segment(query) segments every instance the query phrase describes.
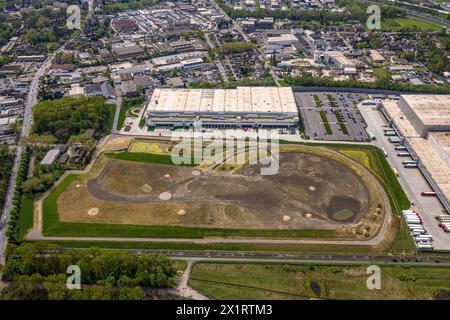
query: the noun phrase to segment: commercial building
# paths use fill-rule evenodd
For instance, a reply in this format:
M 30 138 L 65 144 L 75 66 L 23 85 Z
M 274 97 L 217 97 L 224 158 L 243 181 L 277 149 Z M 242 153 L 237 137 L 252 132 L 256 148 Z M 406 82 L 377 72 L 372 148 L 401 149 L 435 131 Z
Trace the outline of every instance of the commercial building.
M 414 127 L 418 134 L 423 137 L 426 137 L 428 131 L 450 131 L 450 95 L 417 95 L 402 95 L 398 101 L 398 105 Z
M 195 121 L 201 121 L 203 127 L 212 128 L 297 128 L 299 120 L 298 111 L 293 93 L 291 88 L 283 87 L 238 87 L 234 89 L 155 89 L 153 94 L 147 106 L 146 113 L 147 125 L 151 127 L 161 127 L 172 128 L 193 126 Z
M 40 164 L 45 167 L 49 167 L 50 166 L 54 163 L 61 151 L 60 149 L 56 148 L 48 151 L 42 160 Z
M 19 62 L 43 62 L 46 58 L 46 56 L 44 55 L 30 55 L 26 56 L 17 56 L 16 61 Z
M 268 34 L 267 37 L 267 42 L 266 40 L 267 45 L 271 45 L 288 46 L 292 44 L 297 43 L 300 41 L 298 39 L 294 34 L 290 33 L 280 33 L 276 34 L 272 34 L 274 35 Z
M 94 96 L 101 96 L 102 94 L 101 86 L 98 84 L 86 84 L 85 87 L 85 95 L 89 97 Z
M 0 110 L 6 110 L 12 108 L 19 107 L 22 103 L 22 101 L 15 98 L 11 97 L 0 96 Z
M 119 59 L 125 59 L 141 57 L 145 55 L 144 49 L 138 45 L 125 45 L 127 46 L 120 45 L 117 45 L 113 46 L 113 51 Z
M 327 52 L 323 52 L 324 59 L 326 63 L 328 63 L 335 64 L 338 68 L 342 69 L 349 68 L 356 68 L 356 64 L 354 60 L 347 58 L 342 52 L 336 51 L 325 51 Z
M 124 19 L 117 20 L 113 20 L 111 23 L 111 24 L 116 31 L 120 33 L 130 33 L 136 31 L 140 30 L 139 29 L 138 25 L 133 21 L 129 19 L 123 18 Z
M 377 64 L 381 64 L 385 62 L 385 58 L 376 50 L 370 50 L 370 57 L 373 63 Z

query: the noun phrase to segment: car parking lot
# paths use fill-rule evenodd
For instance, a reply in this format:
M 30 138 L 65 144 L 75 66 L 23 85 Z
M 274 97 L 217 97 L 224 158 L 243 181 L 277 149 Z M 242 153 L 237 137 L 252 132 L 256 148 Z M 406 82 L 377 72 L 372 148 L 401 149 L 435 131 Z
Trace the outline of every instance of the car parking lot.
M 437 198 L 432 196 L 426 197 L 421 195 L 422 192 L 431 191 L 431 188 L 419 170 L 413 167 L 406 167 L 401 163 L 407 161 L 412 161 L 412 157 L 407 157 L 397 156 L 398 153 L 403 152 L 395 149 L 398 144 L 388 142 L 389 137 L 384 135 L 384 130 L 388 129 L 388 124 L 382 113 L 373 106 L 364 106 L 360 105 L 361 112 L 367 124 L 367 130 L 373 134 L 377 138 L 372 142 L 379 147 L 384 149 L 388 155 L 387 159 L 392 168 L 398 172 L 398 179 L 409 199 L 412 203 L 410 209 L 418 213 L 422 219 L 424 228 L 433 238 L 433 248 L 439 250 L 450 250 L 450 233 L 446 233 L 439 227 L 438 222 L 435 217 L 443 214 L 443 207 Z
M 310 139 L 317 140 L 340 141 L 368 141 L 369 137 L 365 129 L 366 125 L 357 107 L 358 103 L 366 98 L 365 95 L 352 93 L 319 92 L 315 93 L 295 93 L 296 102 L 305 128 L 305 133 Z

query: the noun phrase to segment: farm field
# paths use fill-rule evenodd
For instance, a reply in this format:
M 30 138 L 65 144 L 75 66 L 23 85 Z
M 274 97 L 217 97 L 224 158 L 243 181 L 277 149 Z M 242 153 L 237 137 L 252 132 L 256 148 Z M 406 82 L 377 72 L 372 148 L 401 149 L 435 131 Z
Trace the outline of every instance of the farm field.
M 415 267 L 381 266 L 381 290 L 368 290 L 366 284 L 367 277 L 366 270 L 367 266 L 362 266 L 286 265 L 274 264 L 270 265 L 246 264 L 227 264 L 199 263 L 193 266 L 189 284 L 193 288 L 212 299 L 297 299 L 385 299 L 427 299 L 450 298 L 450 275 L 447 268 L 431 267 Z

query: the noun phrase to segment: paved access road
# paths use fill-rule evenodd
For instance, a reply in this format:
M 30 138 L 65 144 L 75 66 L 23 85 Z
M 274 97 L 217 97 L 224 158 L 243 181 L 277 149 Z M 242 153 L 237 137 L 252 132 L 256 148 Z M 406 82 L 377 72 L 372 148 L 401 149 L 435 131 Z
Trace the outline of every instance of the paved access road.
M 4 264 L 4 250 L 7 244 L 6 229 L 7 231 L 12 205 L 12 200 L 16 183 L 16 178 L 20 159 L 25 148 L 25 146 L 19 144 L 16 150 L 16 156 L 11 173 L 11 177 L 0 223 L 0 264 Z M 21 134 L 20 138 L 28 136 L 32 122 L 32 108 L 37 102 L 37 97 L 39 81 L 39 78 L 44 75 L 51 65 L 54 54 L 63 50 L 61 46 L 55 53 L 47 58 L 36 72 L 30 85 L 25 105 Z
M 395 149 L 395 144 L 389 143 L 382 129 L 386 129 L 388 124 L 381 112 L 372 106 L 364 106 L 360 105 L 360 110 L 368 126 L 367 130 L 371 132 L 376 136 L 376 140 L 371 142 L 379 147 L 385 149 L 388 154 L 387 160 L 391 166 L 397 170 L 399 174 L 398 179 L 410 201 L 413 201 L 414 205 L 410 208 L 417 211 L 423 219 L 424 226 L 428 233 L 432 235 L 434 240 L 433 243 L 434 248 L 440 250 L 450 250 L 450 234 L 443 232 L 438 225 L 438 221 L 433 217 L 442 214 L 443 207 L 436 197 L 423 197 L 419 194 L 423 191 L 431 191 L 430 187 L 425 179 L 417 168 L 404 168 L 401 162 L 407 160 L 413 160 L 408 157 L 398 157 Z

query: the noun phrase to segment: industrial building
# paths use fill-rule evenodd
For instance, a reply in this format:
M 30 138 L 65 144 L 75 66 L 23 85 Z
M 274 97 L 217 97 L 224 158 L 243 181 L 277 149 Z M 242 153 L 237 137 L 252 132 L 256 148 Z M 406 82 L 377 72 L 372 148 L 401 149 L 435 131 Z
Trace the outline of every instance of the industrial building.
M 204 128 L 289 128 L 293 130 L 298 126 L 299 118 L 295 99 L 291 88 L 283 87 L 238 87 L 234 89 L 155 89 L 153 94 L 147 106 L 146 114 L 147 124 L 150 127 L 176 128 L 193 126 L 195 121 L 201 121 Z
M 401 95 L 398 103 L 390 100 L 385 100 L 378 106 L 389 121 L 391 126 L 396 130 L 404 145 L 413 158 L 417 163 L 420 170 L 438 197 L 445 208 L 450 212 L 450 99 L 450 95 L 411 95 Z
M 356 61 L 352 59 L 347 58 L 342 52 L 336 51 L 326 51 L 322 52 L 316 51 L 314 54 L 314 62 L 323 62 L 326 64 L 333 64 L 338 68 L 344 71 L 344 73 L 351 74 L 356 74 L 357 70 L 356 69 Z
M 144 49 L 138 45 L 125 45 L 127 46 L 120 45 L 117 45 L 113 46 L 113 51 L 119 59 L 125 59 L 141 57 L 145 55 Z
M 450 131 L 450 95 L 402 95 L 399 100 L 398 105 L 414 127 L 421 137 L 426 137 L 428 131 Z

